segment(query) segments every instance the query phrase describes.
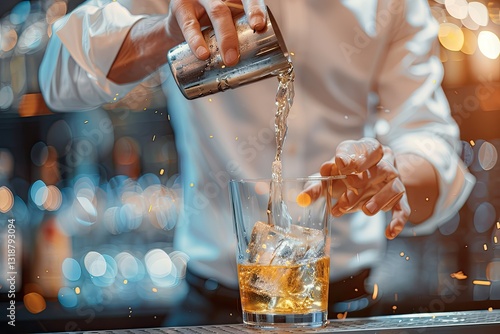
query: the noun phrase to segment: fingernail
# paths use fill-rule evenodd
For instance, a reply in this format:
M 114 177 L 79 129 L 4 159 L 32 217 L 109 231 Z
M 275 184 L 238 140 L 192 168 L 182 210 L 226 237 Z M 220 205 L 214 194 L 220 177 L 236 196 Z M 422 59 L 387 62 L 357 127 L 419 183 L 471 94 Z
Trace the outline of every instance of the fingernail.
M 375 201 L 370 201 L 365 204 L 365 206 L 366 210 L 372 215 L 378 211 L 378 206 Z
M 338 156 L 337 157 L 337 164 L 340 166 L 337 166 L 341 169 L 344 169 L 349 166 L 352 160 L 349 156 L 345 155 L 340 155 Z
M 357 189 L 356 192 L 352 191 L 353 190 L 348 190 L 346 193 L 346 197 L 349 204 L 352 206 L 357 198 Z
M 250 20 L 250 26 L 254 28 L 254 30 L 256 30 L 258 31 L 264 28 L 266 23 L 264 17 L 260 15 L 253 15 Z
M 395 235 L 399 235 L 402 231 L 404 227 L 403 225 L 402 227 L 402 225 L 398 223 L 398 224 L 395 225 L 393 229 L 393 231 L 397 234 Z
M 342 215 L 342 212 L 338 209 L 340 208 L 335 207 L 333 208 L 332 208 L 331 212 L 333 216 L 338 217 Z
M 237 63 L 239 57 L 237 51 L 234 49 L 230 49 L 225 53 L 224 58 L 224 63 L 229 66 Z
M 392 220 L 389 226 L 394 225 L 390 231 L 389 233 L 390 237 L 390 239 L 394 239 L 396 237 L 400 234 L 404 227 L 405 226 L 401 225 L 399 222 L 394 223 Z
M 203 46 L 199 46 L 196 50 L 196 56 L 199 58 L 205 58 L 208 54 L 208 49 Z

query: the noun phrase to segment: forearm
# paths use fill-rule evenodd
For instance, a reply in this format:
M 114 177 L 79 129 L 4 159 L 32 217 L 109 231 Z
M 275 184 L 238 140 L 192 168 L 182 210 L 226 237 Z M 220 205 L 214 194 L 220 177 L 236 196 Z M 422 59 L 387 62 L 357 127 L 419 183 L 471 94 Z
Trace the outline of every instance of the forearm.
M 431 217 L 435 209 L 440 192 L 438 175 L 433 165 L 423 157 L 413 154 L 401 154 L 396 157 L 396 165 L 400 174 L 400 178 L 405 186 L 409 204 L 411 209 L 411 214 L 408 220 L 414 224 L 419 224 Z
M 107 75 L 108 79 L 118 84 L 124 84 L 138 81 L 157 70 L 161 66 L 166 63 L 168 50 L 179 43 L 181 41 L 176 41 L 168 37 L 165 26 L 166 16 L 154 16 L 142 19 L 138 21 L 133 25 L 123 43 Z

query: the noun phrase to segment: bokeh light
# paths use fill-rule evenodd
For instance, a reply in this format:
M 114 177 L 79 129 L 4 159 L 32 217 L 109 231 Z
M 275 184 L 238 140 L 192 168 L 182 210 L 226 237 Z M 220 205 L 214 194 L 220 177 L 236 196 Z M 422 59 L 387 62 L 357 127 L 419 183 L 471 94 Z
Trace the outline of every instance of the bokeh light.
M 257 182 L 255 186 L 255 190 L 256 194 L 263 195 L 269 194 L 269 183 L 267 182 Z
M 462 27 L 462 31 L 464 35 L 464 43 L 460 51 L 468 55 L 472 55 L 476 52 L 477 48 L 477 38 L 475 34 L 475 33 L 468 29 Z
M 103 274 L 98 276 L 91 276 L 91 280 L 94 285 L 100 287 L 107 287 L 112 285 L 115 281 L 118 271 L 117 264 L 113 257 L 106 254 L 103 254 L 102 256 L 105 262 L 105 270 Z
M 75 259 L 71 258 L 67 258 L 63 261 L 62 266 L 62 272 L 65 278 L 69 280 L 70 281 L 77 281 L 81 278 L 82 270 L 80 264 Z
M 482 3 L 475 1 L 473 1 L 468 4 L 468 14 L 472 20 L 480 26 L 486 26 L 488 23 L 488 10 L 486 6 Z
M 46 302 L 43 296 L 38 293 L 34 292 L 30 292 L 23 296 L 23 299 L 24 305 L 29 312 L 33 314 L 37 314 L 45 310 L 46 308 Z
M 486 269 L 486 278 L 491 281 L 496 281 L 496 282 L 500 281 L 500 261 L 498 260 L 490 262 L 489 262 Z
M 0 211 L 1 213 L 5 213 L 9 212 L 12 208 L 14 204 L 14 196 L 11 190 L 5 186 L 1 186 L 0 189 Z
M 18 35 L 16 31 L 13 27 L 9 28 L 10 27 L 4 27 L 0 26 L 1 32 L 0 34 L 2 38 L 0 40 L 0 50 L 7 53 L 8 52 L 13 50 L 16 45 L 18 41 Z
M 464 35 L 460 27 L 452 23 L 441 23 L 439 28 L 438 37 L 441 44 L 447 49 L 451 51 L 459 51 L 463 47 L 464 43 Z
M 465 27 L 470 30 L 477 30 L 480 28 L 479 24 L 478 24 L 469 16 L 467 16 L 467 17 L 461 20 L 461 22 L 463 25 Z
M 178 197 L 175 192 L 162 185 L 153 185 L 144 190 L 144 195 L 148 200 L 147 209 L 151 223 L 158 228 L 168 230 L 172 229 L 176 225 L 178 218 Z
M 84 258 L 84 262 L 85 268 L 90 275 L 95 276 L 101 276 L 105 274 L 107 267 L 107 263 L 103 255 L 98 252 L 94 251 L 89 251 Z
M 172 262 L 170 258 L 166 252 L 160 249 L 151 249 L 145 256 L 145 262 L 147 270 L 149 274 L 152 278 L 161 278 L 169 275 L 172 270 Z
M 60 303 L 63 307 L 69 308 L 73 308 L 77 306 L 78 304 L 78 299 L 77 295 L 74 290 L 68 287 L 63 287 L 59 290 L 58 295 L 58 299 Z
M 480 147 L 479 149 L 478 156 L 478 161 L 483 170 L 490 170 L 494 168 L 497 162 L 498 158 L 498 154 L 496 149 L 494 145 L 488 142 L 483 142 Z
M 58 19 L 66 14 L 67 10 L 67 5 L 65 1 L 56 1 L 50 5 L 46 12 L 46 21 L 48 24 L 52 24 Z
M 30 1 L 20 1 L 11 11 L 9 17 L 10 22 L 15 25 L 20 25 L 24 23 L 28 17 L 30 13 L 31 7 Z
M 500 41 L 497 35 L 490 31 L 481 31 L 478 36 L 478 46 L 483 55 L 490 59 L 497 59 L 500 54 Z
M 10 108 L 14 100 L 14 93 L 11 86 L 7 85 L 0 88 L 0 110 L 6 110 Z M 1 41 L 0 39 L 0 43 L 2 43 Z
M 133 282 L 140 281 L 144 277 L 145 271 L 144 266 L 141 261 L 128 252 L 121 252 L 115 256 L 115 260 L 118 266 L 118 269 L 121 276 L 128 281 Z
M 489 17 L 492 22 L 500 25 L 500 3 L 493 1 L 488 1 L 488 3 L 487 5 Z
M 445 3 L 445 7 L 450 14 L 452 16 L 458 19 L 464 19 L 468 14 L 468 4 L 466 0 L 445 0 L 444 5 Z
M 43 203 L 43 207 L 48 211 L 55 211 L 59 209 L 62 203 L 62 195 L 60 191 L 56 186 L 50 185 L 48 186 L 47 187 L 47 196 L 45 202 Z
M 47 38 L 46 31 L 46 25 L 44 21 L 39 21 L 29 25 L 26 29 L 25 28 L 19 37 L 17 48 L 17 52 L 20 54 L 27 54 L 41 49 L 45 44 L 42 42 Z
M 48 190 L 47 187 L 43 181 L 39 180 L 36 180 L 32 185 L 30 190 L 30 194 L 32 202 L 38 207 L 43 209 L 43 205 L 47 199 L 48 194 Z
M 474 227 L 478 233 L 483 233 L 490 229 L 494 224 L 496 220 L 496 212 L 495 208 L 491 203 L 487 202 L 482 202 L 477 208 L 474 213 Z
M 73 215 L 77 222 L 85 226 L 89 226 L 93 224 L 97 221 L 97 211 L 95 205 L 87 197 L 83 196 L 78 196 L 73 202 L 72 209 Z

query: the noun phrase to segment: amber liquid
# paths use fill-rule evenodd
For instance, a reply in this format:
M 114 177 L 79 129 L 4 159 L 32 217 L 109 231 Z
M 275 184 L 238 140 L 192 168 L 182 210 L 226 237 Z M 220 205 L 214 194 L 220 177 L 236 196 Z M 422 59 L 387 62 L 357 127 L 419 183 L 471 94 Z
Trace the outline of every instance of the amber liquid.
M 238 269 L 239 285 L 243 311 L 255 314 L 304 314 L 321 311 L 326 312 L 328 303 L 329 269 L 330 264 L 328 256 L 317 259 L 312 259 L 303 264 L 294 264 L 289 266 L 277 265 L 239 264 Z

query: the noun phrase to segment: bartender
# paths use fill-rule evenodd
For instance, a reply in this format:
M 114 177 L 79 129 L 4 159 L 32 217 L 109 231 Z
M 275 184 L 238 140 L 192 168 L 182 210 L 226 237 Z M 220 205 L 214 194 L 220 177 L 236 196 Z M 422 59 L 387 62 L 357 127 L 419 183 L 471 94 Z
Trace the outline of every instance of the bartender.
M 239 60 L 238 40 L 232 17 L 243 10 L 234 5 L 243 5 L 250 26 L 258 31 L 264 27 L 269 5 L 291 53 L 295 74 L 295 100 L 288 119 L 288 132 L 282 157 L 284 177 L 343 174 L 350 175 L 338 185 L 341 190 L 333 214 L 338 217 L 332 225 L 330 318 L 337 312 L 357 311 L 370 305 L 354 302 L 367 293 L 362 286 L 372 267 L 382 259 L 387 241 L 399 235 L 418 236 L 432 233 L 456 213 L 470 193 L 474 180 L 459 159 L 460 146 L 459 133 L 440 85 L 444 72 L 435 46 L 438 27 L 425 0 L 321 1 L 281 0 L 227 0 L 89 0 L 56 22 L 40 70 L 40 86 L 47 103 L 55 112 L 92 109 L 125 96 L 136 86 L 156 75 L 166 78 L 163 84 L 180 163 L 183 197 L 179 219 L 175 231 L 174 246 L 189 256 L 187 279 L 192 289 L 179 311 L 185 316 L 173 317 L 166 325 L 189 325 L 240 322 L 235 254 L 235 245 L 227 186 L 229 179 L 270 177 L 276 147 L 273 129 L 277 80 L 272 78 L 222 93 L 189 101 L 180 93 L 166 64 L 166 53 L 172 47 L 186 40 L 198 59 L 208 59 L 209 50 L 200 33 L 204 26 L 213 25 L 225 66 L 234 66 Z M 351 289 L 345 284 L 353 284 L 361 289 Z

